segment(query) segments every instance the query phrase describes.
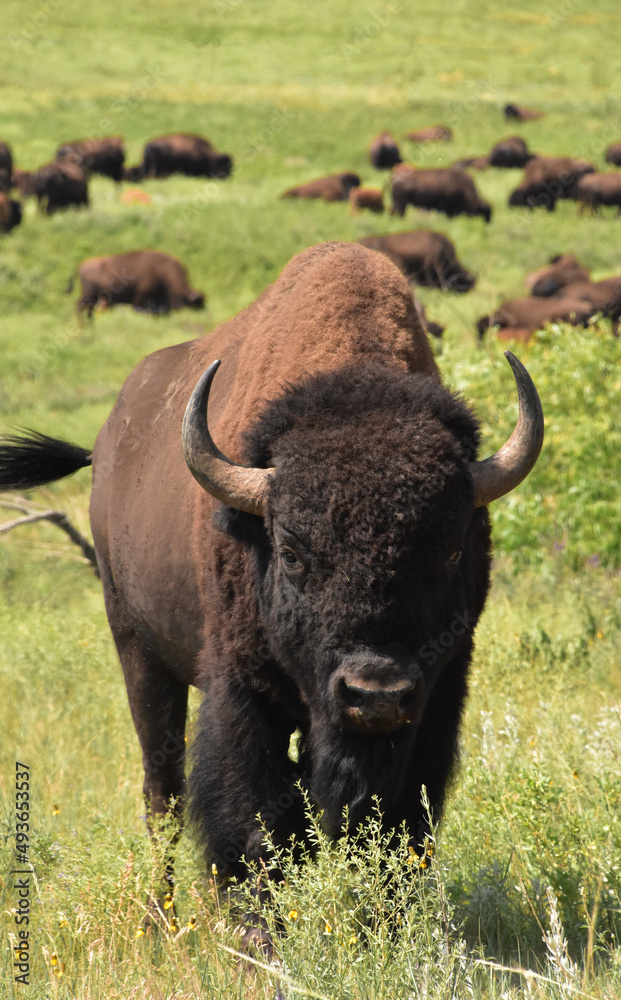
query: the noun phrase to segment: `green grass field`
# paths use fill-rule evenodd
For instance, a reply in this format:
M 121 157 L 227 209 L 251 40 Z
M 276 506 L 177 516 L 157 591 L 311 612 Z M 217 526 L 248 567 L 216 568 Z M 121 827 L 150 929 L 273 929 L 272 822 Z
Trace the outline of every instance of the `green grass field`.
M 0 893 L 0 996 L 92 1000 L 252 997 L 299 996 L 335 998 L 618 998 L 621 994 L 621 502 L 621 345 L 604 320 L 583 331 L 553 326 L 517 350 L 538 386 L 546 416 L 546 443 L 536 470 L 519 489 L 493 506 L 496 576 L 480 627 L 462 743 L 462 757 L 428 873 L 405 849 L 388 854 L 374 825 L 334 848 L 317 831 L 318 861 L 301 869 L 283 858 L 287 879 L 274 893 L 288 929 L 277 970 L 239 965 L 235 926 L 189 834 L 178 847 L 177 926 L 167 934 L 141 934 L 145 899 L 160 867 L 144 832 L 141 760 L 98 583 L 74 546 L 50 524 L 25 526 L 0 538 L 0 791 L 2 795 Z M 473 176 L 494 209 L 493 223 L 409 210 L 405 219 L 348 214 L 347 205 L 279 201 L 283 189 L 325 173 L 352 168 L 374 187 L 387 180 L 367 163 L 366 146 L 379 130 L 392 130 L 410 161 L 435 166 L 487 150 L 504 135 L 520 133 L 537 152 L 588 156 L 602 170 L 605 147 L 621 137 L 619 9 L 615 1 L 554 0 L 552 5 L 481 0 L 410 4 L 385 0 L 355 9 L 341 0 L 306 8 L 276 0 L 226 0 L 79 5 L 73 0 L 4 0 L 0 136 L 12 146 L 16 164 L 30 170 L 52 158 L 60 142 L 100 134 L 123 134 L 132 164 L 149 138 L 174 130 L 200 132 L 236 160 L 232 178 L 223 182 L 176 177 L 141 184 L 152 204 L 126 206 L 112 181 L 93 179 L 90 209 L 42 217 L 28 201 L 22 225 L 0 240 L 0 432 L 27 425 L 90 447 L 126 376 L 146 352 L 204 334 L 252 301 L 295 253 L 316 242 L 422 227 L 446 232 L 478 280 L 474 290 L 461 298 L 422 288 L 427 313 L 447 326 L 438 360 L 447 384 L 463 393 L 482 419 L 484 454 L 504 441 L 517 413 L 511 373 L 493 336 L 479 348 L 473 323 L 501 300 L 523 294 L 522 277 L 555 253 L 574 251 L 597 278 L 621 272 L 620 221 L 610 209 L 593 218 L 562 201 L 554 214 L 507 209 L 507 198 L 521 172 L 490 170 Z M 185 261 L 192 285 L 207 294 L 208 311 L 153 318 L 119 307 L 80 325 L 65 287 L 84 257 L 144 247 L 166 250 Z M 15 982 L 11 948 L 16 942 L 14 761 L 30 765 L 32 849 L 30 988 Z M 90 474 L 86 471 L 26 498 L 32 508 L 62 510 L 87 535 Z M 437 123 L 453 126 L 454 142 L 418 148 L 401 139 L 405 131 Z M 505 123 L 499 110 L 508 100 L 540 108 L 546 117 L 518 126 Z M 387 873 L 397 873 L 397 901 L 387 892 Z M 397 929 L 389 910 L 403 902 Z M 2 521 L 19 514 L 0 506 Z

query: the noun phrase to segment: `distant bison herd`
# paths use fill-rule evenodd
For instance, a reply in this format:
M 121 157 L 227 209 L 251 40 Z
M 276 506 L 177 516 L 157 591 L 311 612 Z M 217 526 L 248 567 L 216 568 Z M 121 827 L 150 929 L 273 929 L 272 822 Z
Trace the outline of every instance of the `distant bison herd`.
M 591 161 L 569 157 L 548 157 L 531 151 L 523 137 L 513 134 L 495 143 L 488 153 L 465 157 L 448 166 L 424 167 L 405 162 L 395 136 L 387 129 L 374 137 L 368 147 L 368 161 L 377 170 L 391 172 L 384 189 L 365 186 L 359 173 L 348 170 L 304 181 L 282 192 L 281 198 L 349 203 L 351 214 L 385 212 L 385 195 L 391 195 L 391 215 L 403 218 L 409 207 L 456 216 L 481 217 L 487 224 L 492 220 L 493 206 L 482 198 L 468 170 L 495 168 L 524 169 L 522 181 L 509 195 L 509 207 L 554 211 L 559 199 L 577 200 L 580 212 L 597 213 L 601 207 L 616 207 L 621 214 L 621 172 L 597 172 Z M 127 168 L 121 135 L 66 142 L 58 146 L 55 159 L 32 172 L 15 167 L 9 145 L 0 141 L 0 232 L 8 233 L 22 221 L 22 203 L 10 193 L 36 198 L 41 212 L 47 216 L 69 207 L 89 206 L 88 178 L 95 173 L 119 183 L 166 178 L 174 174 L 223 180 L 231 176 L 234 161 L 229 154 L 218 152 L 209 140 L 196 134 L 171 133 L 147 141 L 139 163 Z M 88 259 L 78 268 L 82 291 L 76 308 L 90 317 L 95 309 L 125 303 L 140 311 L 163 314 L 173 309 L 204 307 L 205 295 L 190 288 L 184 264 L 169 255 L 151 249 Z M 541 324 L 551 319 L 584 324 L 598 311 L 611 318 L 615 335 L 621 313 L 616 278 L 595 283 L 573 255 L 562 255 L 537 275 L 530 297 L 506 302 L 476 322 L 479 339 L 490 326 L 497 326 L 500 339 L 528 339 Z M 458 260 L 455 248 L 446 236 L 426 229 L 366 237 L 359 242 L 388 256 L 411 283 L 459 293 L 470 291 L 476 279 Z M 404 139 L 414 144 L 450 142 L 453 130 L 442 124 L 406 132 Z M 524 122 L 541 117 L 542 112 L 508 103 L 503 110 L 506 120 Z M 151 203 L 151 196 L 135 187 L 122 195 L 122 204 Z M 606 162 L 621 167 L 621 142 L 612 142 L 605 153 Z M 421 313 L 426 330 L 438 337 L 444 329 Z

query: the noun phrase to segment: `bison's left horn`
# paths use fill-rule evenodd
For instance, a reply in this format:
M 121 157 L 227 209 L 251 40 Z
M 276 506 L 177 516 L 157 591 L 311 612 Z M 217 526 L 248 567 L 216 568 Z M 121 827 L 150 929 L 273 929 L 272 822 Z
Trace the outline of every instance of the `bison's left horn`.
M 186 462 L 194 477 L 207 492 L 225 504 L 252 514 L 263 516 L 266 492 L 273 469 L 249 468 L 233 464 L 215 445 L 208 430 L 207 413 L 209 393 L 214 376 L 221 362 L 216 360 L 205 372 L 195 387 L 185 412 L 182 431 L 182 443 Z
M 475 493 L 474 506 L 479 507 L 484 506 L 510 492 L 524 480 L 535 464 L 542 447 L 544 432 L 544 422 L 541 404 L 536 388 L 525 367 L 511 352 L 506 351 L 505 355 L 512 368 L 516 383 L 519 402 L 519 412 L 517 424 L 510 438 L 495 454 L 484 460 L 472 463 L 471 470 Z

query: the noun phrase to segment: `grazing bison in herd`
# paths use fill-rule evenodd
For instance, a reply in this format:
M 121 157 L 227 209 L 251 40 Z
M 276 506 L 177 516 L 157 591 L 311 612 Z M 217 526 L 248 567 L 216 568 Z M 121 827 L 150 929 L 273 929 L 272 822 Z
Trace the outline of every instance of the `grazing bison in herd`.
M 41 210 L 46 214 L 50 215 L 61 209 L 73 206 L 89 205 L 88 188 L 86 175 L 81 166 L 63 161 L 54 161 L 39 168 L 28 182 L 29 187 L 37 198 Z
M 532 333 L 549 322 L 560 321 L 574 325 L 586 325 L 589 319 L 597 311 L 591 302 L 572 294 L 571 298 L 546 298 L 526 297 L 507 301 L 498 307 L 490 314 L 479 319 L 477 325 L 479 340 L 483 337 L 487 329 L 492 326 L 499 326 L 501 330 L 518 329 Z M 525 336 L 515 339 L 527 339 Z
M 198 135 L 176 133 L 159 137 L 149 141 L 144 147 L 142 164 L 127 169 L 124 173 L 125 180 L 136 181 L 149 178 L 165 178 L 175 173 L 180 173 L 188 176 L 225 179 L 230 176 L 233 166 L 231 155 L 217 152 L 208 140 Z
M 208 859 L 223 875 L 247 876 L 246 862 L 265 857 L 264 822 L 277 844 L 308 840 L 300 782 L 321 810 L 325 830 L 336 838 L 343 828 L 346 807 L 352 829 L 369 815 L 378 796 L 386 829 L 406 823 L 413 846 L 428 832 L 419 792 L 424 783 L 436 818 L 440 817 L 448 778 L 454 765 L 476 623 L 485 603 L 490 573 L 490 532 L 487 505 L 512 490 L 528 475 L 542 447 L 543 419 L 535 388 L 521 363 L 508 354 L 518 386 L 521 416 L 509 441 L 491 459 L 477 460 L 478 424 L 470 409 L 443 385 L 406 281 L 388 259 L 356 244 L 330 243 L 313 247 L 297 255 L 255 303 L 202 339 L 161 350 L 143 360 L 128 378 L 92 452 L 38 435 L 6 442 L 0 453 L 0 487 L 29 488 L 93 463 L 91 522 L 110 626 L 120 655 L 145 768 L 144 792 L 153 814 L 179 808 L 184 798 L 184 737 L 189 684 L 203 691 L 190 780 L 190 815 L 202 833 Z M 298 764 L 287 756 L 291 734 L 301 732 Z
M 621 142 L 612 142 L 607 148 L 605 155 L 605 160 L 606 162 L 616 166 L 621 166 Z
M 616 207 L 621 214 L 621 174 L 617 172 L 587 174 L 579 179 L 577 186 L 577 195 L 579 202 L 579 212 L 587 208 L 595 215 L 601 206 Z
M 461 215 L 474 216 L 482 216 L 488 223 L 491 219 L 492 209 L 489 203 L 481 199 L 471 177 L 458 167 L 419 169 L 409 165 L 402 164 L 393 169 L 391 186 L 393 205 L 392 213 L 402 217 L 408 204 L 421 209 L 440 211 L 450 217 Z
M 544 297 L 556 295 L 565 286 L 580 281 L 588 281 L 590 277 L 590 271 L 579 263 L 574 254 L 567 254 L 553 256 L 548 265 L 526 276 L 524 283 L 533 296 Z
M 612 333 L 617 337 L 619 322 L 621 318 L 621 276 L 614 276 L 598 281 L 580 281 L 569 284 L 559 290 L 558 295 L 559 301 L 563 301 L 567 298 L 580 299 L 590 304 L 593 310 L 612 320 Z
M 0 233 L 7 233 L 20 223 L 22 218 L 22 211 L 21 204 L 16 200 L 12 199 L 7 193 L 0 191 Z
M 507 120 L 520 121 L 524 121 L 535 120 L 543 117 L 543 112 L 525 107 L 512 103 L 507 103 L 503 110 L 504 116 Z
M 453 134 L 451 128 L 441 125 L 435 125 L 406 133 L 406 139 L 412 142 L 417 143 L 441 141 L 451 141 Z
M 122 137 L 115 136 L 106 138 L 75 141 L 61 145 L 58 149 L 56 155 L 57 161 L 71 163 L 80 167 L 88 173 L 97 173 L 108 177 L 117 182 L 123 180 L 125 154 Z
M 500 141 L 493 146 L 488 155 L 487 160 L 489 165 L 494 167 L 509 168 L 518 168 L 523 167 L 535 156 L 528 149 L 526 142 L 520 136 L 510 136 Z
M 511 193 L 508 203 L 511 207 L 545 208 L 549 211 L 554 211 L 557 199 L 575 199 L 577 195 L 577 185 L 581 177 L 596 170 L 589 161 L 567 157 L 550 157 L 536 156 L 527 163 L 521 184 Z
M 417 230 L 412 232 L 366 237 L 359 241 L 362 245 L 386 255 L 399 267 L 409 281 L 423 286 L 439 288 L 460 293 L 469 291 L 475 284 L 475 278 L 458 260 L 454 246 L 450 239 L 443 234 L 427 230 Z
M 349 195 L 349 201 L 351 214 L 356 214 L 365 209 L 381 215 L 385 210 L 382 191 L 378 189 L 359 187 L 350 188 Z
M 349 171 L 315 179 L 287 190 L 281 194 L 280 198 L 322 199 L 329 202 L 348 200 L 351 190 L 361 185 L 360 177 L 356 174 Z
M 131 304 L 135 310 L 162 314 L 185 307 L 204 309 L 205 302 L 204 295 L 189 286 L 186 269 L 181 262 L 169 254 L 152 250 L 140 250 L 87 259 L 80 265 L 78 274 L 83 292 L 77 304 L 78 313 L 86 310 L 89 318 L 98 304 L 107 307 L 117 304 Z
M 371 164 L 376 168 L 381 169 L 389 169 L 403 161 L 396 141 L 389 131 L 384 131 L 374 138 L 369 146 L 368 153 Z

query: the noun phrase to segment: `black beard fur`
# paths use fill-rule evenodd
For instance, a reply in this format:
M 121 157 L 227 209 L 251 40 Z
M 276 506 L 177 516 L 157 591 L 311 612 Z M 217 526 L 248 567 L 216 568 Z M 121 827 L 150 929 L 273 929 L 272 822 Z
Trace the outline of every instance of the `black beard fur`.
M 320 718 L 313 718 L 311 725 L 309 747 L 312 764 L 311 793 L 314 801 L 323 812 L 322 823 L 329 836 L 336 838 L 344 831 L 344 813 L 347 806 L 347 826 L 353 831 L 374 809 L 373 797 L 377 796 L 382 815 L 389 815 L 402 794 L 411 768 L 412 750 L 416 735 L 414 726 L 406 726 L 392 734 L 375 736 L 342 731 Z M 421 794 L 419 789 L 412 794 Z

